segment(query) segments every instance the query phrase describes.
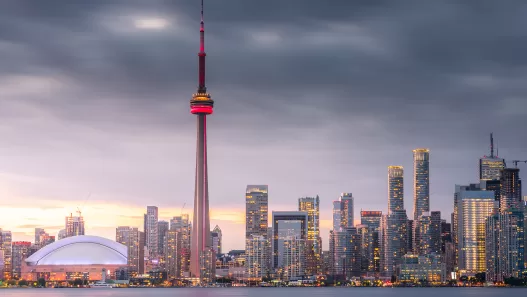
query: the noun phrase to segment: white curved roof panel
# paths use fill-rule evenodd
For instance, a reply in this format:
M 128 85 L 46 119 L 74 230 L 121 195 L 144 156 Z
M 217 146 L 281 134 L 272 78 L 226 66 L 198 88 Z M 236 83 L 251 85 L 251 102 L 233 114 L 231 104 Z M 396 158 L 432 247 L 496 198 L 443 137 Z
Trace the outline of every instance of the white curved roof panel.
M 28 266 L 43 265 L 127 265 L 127 247 L 114 241 L 104 238 L 96 236 L 87 236 L 83 235 L 79 236 L 69 237 L 55 242 L 44 247 L 25 260 Z

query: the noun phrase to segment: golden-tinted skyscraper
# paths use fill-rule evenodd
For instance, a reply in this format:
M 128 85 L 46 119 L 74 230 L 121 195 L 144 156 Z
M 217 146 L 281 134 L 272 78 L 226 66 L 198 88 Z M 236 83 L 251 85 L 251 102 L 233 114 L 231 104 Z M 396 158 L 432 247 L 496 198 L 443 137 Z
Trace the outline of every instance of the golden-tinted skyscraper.
M 388 203 L 388 207 L 389 213 L 396 210 L 404 210 L 404 170 L 402 166 L 388 166 L 388 196 L 389 194 Z
M 299 198 L 298 205 L 299 203 L 299 211 L 307 212 L 308 216 L 307 241 L 307 245 L 308 251 L 306 257 L 306 274 L 311 275 L 321 272 L 321 247 L 320 226 L 319 195 L 315 197 L 307 197 Z

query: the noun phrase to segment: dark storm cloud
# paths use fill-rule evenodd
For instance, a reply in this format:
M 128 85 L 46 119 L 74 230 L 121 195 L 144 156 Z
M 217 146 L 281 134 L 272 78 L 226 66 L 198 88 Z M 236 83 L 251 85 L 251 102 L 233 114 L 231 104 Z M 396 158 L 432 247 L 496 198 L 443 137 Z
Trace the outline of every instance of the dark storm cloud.
M 297 196 L 321 194 L 325 216 L 329 217 L 330 202 L 341 192 L 352 192 L 357 196 L 356 208 L 386 208 L 386 165 L 403 164 L 406 170 L 406 205 L 411 215 L 411 149 L 418 147 L 431 148 L 432 207 L 450 213 L 454 184 L 476 181 L 477 158 L 486 153 L 488 132 L 495 131 L 502 155 L 509 159 L 525 158 L 526 138 L 520 136 L 527 125 L 527 29 L 527 5 L 522 1 L 422 1 L 274 0 L 264 1 L 226 0 L 206 2 L 207 85 L 217 103 L 210 130 L 211 203 L 242 207 L 244 184 L 269 183 L 271 191 L 271 209 L 294 207 Z M 199 1 L 124 0 L 120 1 L 14 0 L 2 2 L 0 12 L 0 82 L 0 134 L 6 143 L 1 152 L 11 157 L 2 170 L 13 175 L 15 192 L 33 197 L 42 193 L 70 200 L 93 188 L 104 198 L 143 204 L 178 207 L 184 202 L 191 204 L 193 189 L 194 120 L 188 113 L 188 100 L 195 89 L 199 16 Z M 170 25 L 162 30 L 143 30 L 133 27 L 138 18 L 165 18 Z

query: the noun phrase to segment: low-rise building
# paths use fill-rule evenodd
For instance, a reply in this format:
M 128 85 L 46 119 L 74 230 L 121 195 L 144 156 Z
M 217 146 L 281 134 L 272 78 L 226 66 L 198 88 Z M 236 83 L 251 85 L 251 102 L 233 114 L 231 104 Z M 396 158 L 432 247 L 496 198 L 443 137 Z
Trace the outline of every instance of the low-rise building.
M 398 267 L 398 278 L 399 282 L 410 283 L 422 282 L 437 283 L 441 283 L 446 281 L 446 267 L 442 260 L 441 256 L 436 254 L 420 255 L 408 254 L 404 256 L 403 255 L 401 263 Z

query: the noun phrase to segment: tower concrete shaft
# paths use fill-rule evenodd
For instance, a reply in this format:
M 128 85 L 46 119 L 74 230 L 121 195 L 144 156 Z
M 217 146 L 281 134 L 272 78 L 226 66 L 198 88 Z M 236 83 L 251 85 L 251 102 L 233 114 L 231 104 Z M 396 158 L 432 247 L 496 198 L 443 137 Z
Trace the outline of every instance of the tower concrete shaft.
M 199 80 L 197 93 L 194 94 L 192 100 L 190 101 L 191 113 L 197 115 L 197 138 L 196 161 L 195 190 L 193 220 L 191 243 L 190 268 L 192 277 L 199 279 L 200 283 L 209 283 L 213 281 L 215 276 L 215 253 L 213 252 L 210 231 L 209 203 L 208 190 L 207 149 L 207 125 L 206 116 L 213 113 L 213 102 L 206 90 L 205 81 L 205 65 L 204 32 L 203 9 L 203 0 L 202 0 L 201 5 L 200 42 L 198 76 Z

